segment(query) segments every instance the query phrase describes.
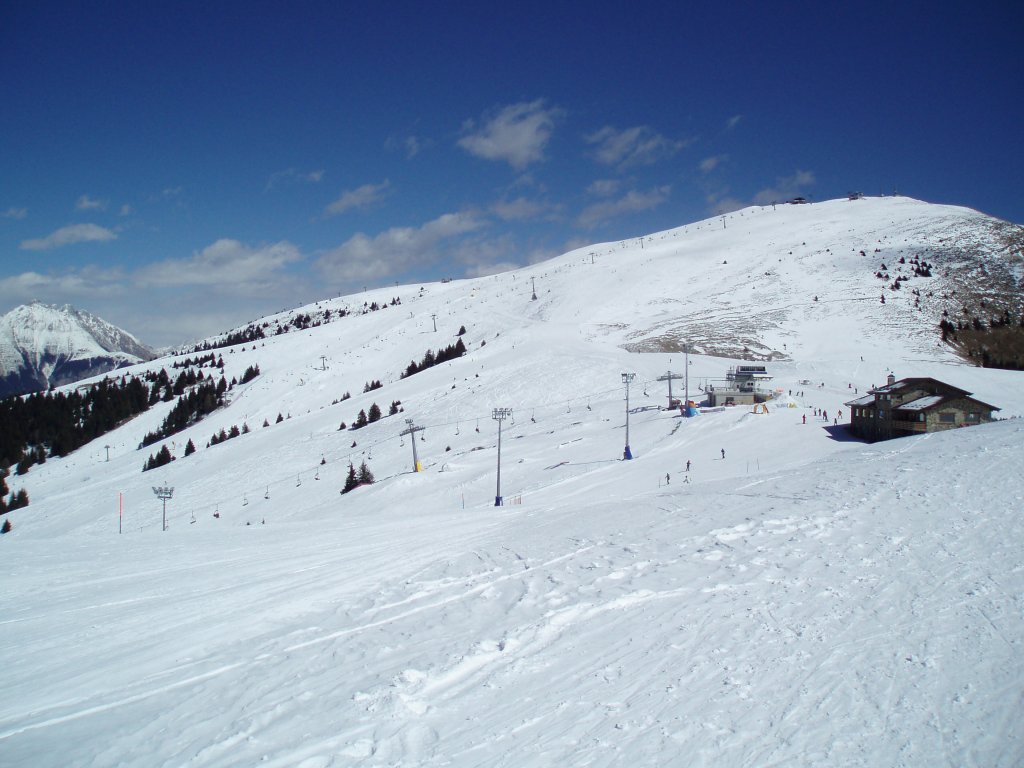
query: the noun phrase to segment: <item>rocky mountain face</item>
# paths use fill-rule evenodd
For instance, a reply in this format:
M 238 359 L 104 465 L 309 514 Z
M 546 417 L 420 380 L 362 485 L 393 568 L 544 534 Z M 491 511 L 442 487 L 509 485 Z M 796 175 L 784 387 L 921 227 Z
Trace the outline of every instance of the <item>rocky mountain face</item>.
M 0 319 L 0 397 L 42 390 L 154 358 L 154 353 L 129 333 L 85 311 L 66 305 L 62 307 L 34 302 L 15 308 Z

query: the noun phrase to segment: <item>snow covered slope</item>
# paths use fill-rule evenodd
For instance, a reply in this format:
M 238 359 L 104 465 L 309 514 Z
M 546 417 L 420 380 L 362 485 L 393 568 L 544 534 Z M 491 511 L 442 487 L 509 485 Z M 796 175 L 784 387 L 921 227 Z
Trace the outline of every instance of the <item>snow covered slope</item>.
M 847 438 L 844 403 L 887 376 L 935 376 L 1001 407 L 1004 418 L 1024 414 L 1021 374 L 969 367 L 938 344 L 933 321 L 902 292 L 879 303 L 875 259 L 858 253 L 905 237 L 907 250 L 988 226 L 976 213 L 893 198 L 749 210 L 637 241 L 593 246 L 514 273 L 479 279 L 368 291 L 265 319 L 267 338 L 222 351 L 228 380 L 257 363 L 262 374 L 232 391 L 229 405 L 165 442 L 177 461 L 144 475 L 139 441 L 172 407 L 167 402 L 68 457 L 38 466 L 22 478 L 32 505 L 10 515 L 15 530 L 0 539 L 7 586 L 1 598 L 0 753 L 10 765 L 272 766 L 827 765 L 1019 765 L 1024 615 L 1024 455 L 1020 420 L 866 446 Z M 684 371 L 683 343 L 692 343 L 688 380 L 673 380 L 674 395 L 723 376 L 740 359 L 709 356 L 745 346 L 764 357 L 778 394 L 765 415 L 740 407 L 683 419 L 667 409 L 667 373 Z M 408 363 L 454 342 L 462 325 L 468 355 L 400 379 Z M 394 400 L 405 410 L 356 431 L 337 428 L 377 403 L 385 412 Z M 377 483 L 340 495 L 349 465 L 366 462 Z M 621 372 L 637 373 L 630 389 L 629 440 L 634 461 L 622 461 L 627 421 Z M 273 335 L 299 313 L 320 320 L 331 309 L 329 323 Z M 165 533 L 153 486 L 174 486 Z M 213 433 L 245 424 L 251 432 L 208 448 Z M 501 424 L 500 508 L 495 407 L 514 410 Z M 919 284 L 940 302 L 942 268 Z M 171 365 L 165 358 L 128 369 L 137 373 Z M 423 471 L 413 473 L 413 436 Z
M 0 319 L 0 397 L 10 394 L 46 389 L 51 385 L 61 385 L 121 367 L 154 358 L 154 353 L 128 333 L 87 312 L 68 305 L 61 307 L 35 302 L 13 309 Z

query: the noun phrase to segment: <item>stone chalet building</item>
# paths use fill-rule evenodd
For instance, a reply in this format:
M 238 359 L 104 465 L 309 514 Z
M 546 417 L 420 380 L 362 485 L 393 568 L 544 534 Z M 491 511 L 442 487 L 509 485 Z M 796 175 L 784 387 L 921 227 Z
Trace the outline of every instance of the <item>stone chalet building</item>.
M 991 422 L 993 412 L 1001 409 L 971 397 L 968 392 L 932 378 L 908 378 L 897 381 L 890 373 L 886 385 L 871 390 L 863 397 L 847 402 L 851 417 L 850 430 L 852 434 L 870 442 Z

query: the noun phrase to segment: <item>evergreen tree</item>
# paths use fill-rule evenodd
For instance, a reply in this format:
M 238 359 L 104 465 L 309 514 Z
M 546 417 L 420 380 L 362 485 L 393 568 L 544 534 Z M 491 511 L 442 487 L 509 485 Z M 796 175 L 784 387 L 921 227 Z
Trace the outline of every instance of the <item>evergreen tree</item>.
M 11 532 L 12 526 L 10 520 L 6 519 L 2 527 L 0 527 L 0 534 L 5 534 Z
M 341 493 L 348 493 L 359 485 L 355 467 L 350 463 L 348 473 L 345 484 Z
M 372 423 L 380 420 L 382 413 L 380 407 L 375 403 L 373 403 L 370 408 L 368 415 L 368 422 Z
M 184 456 L 188 456 L 196 451 L 196 447 L 191 439 L 189 439 L 184 450 Z
M 353 426 L 353 429 L 359 429 L 366 426 L 368 422 L 367 415 L 365 411 L 361 409 Z
M 358 485 L 368 485 L 374 483 L 374 477 L 372 473 L 369 469 L 365 461 L 364 460 L 361 464 L 358 475 Z

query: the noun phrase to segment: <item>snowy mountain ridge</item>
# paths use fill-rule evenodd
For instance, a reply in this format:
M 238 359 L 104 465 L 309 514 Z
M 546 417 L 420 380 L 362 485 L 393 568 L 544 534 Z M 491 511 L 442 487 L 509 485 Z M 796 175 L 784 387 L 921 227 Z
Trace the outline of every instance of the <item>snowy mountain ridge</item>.
M 116 368 L 152 359 L 155 354 L 129 333 L 87 312 L 68 305 L 60 307 L 39 302 L 33 302 L 15 308 L 0 318 L 0 396 L 43 389 L 68 383 Z
M 665 766 L 1020 764 L 1024 634 L 1022 374 L 968 366 L 937 339 L 937 313 L 957 302 L 959 264 L 976 263 L 1013 277 L 1017 256 L 987 217 L 962 209 L 888 198 L 751 209 L 638 239 L 596 245 L 509 273 L 467 280 L 383 288 L 320 302 L 259 320 L 266 338 L 218 350 L 228 381 L 257 364 L 261 375 L 231 390 L 228 404 L 189 428 L 143 450 L 138 444 L 174 406 L 163 402 L 94 443 L 18 477 L 32 500 L 1 539 L 9 588 L 0 597 L 0 648 L 19 663 L 0 666 L 0 751 L 13 765 L 268 766 Z M 936 377 L 1000 407 L 1000 423 L 870 445 L 849 439 L 845 403 L 893 374 Z M 666 408 L 668 388 L 696 399 L 743 357 L 764 359 L 775 395 L 766 414 L 744 407 L 705 410 L 692 419 Z M 404 378 L 407 364 L 460 338 L 468 354 Z M 916 254 L 936 267 L 880 294 Z M 377 480 L 342 496 L 347 470 L 364 462 Z M 353 431 L 358 413 L 395 402 L 402 411 Z M 143 474 L 146 457 L 165 445 L 176 461 Z M 169 368 L 188 354 L 134 365 L 128 375 Z M 299 329 L 291 320 L 331 309 L 331 320 Z M 166 529 L 154 487 L 171 487 Z M 210 437 L 243 424 L 250 430 L 213 446 Z M 876 278 L 883 257 L 891 277 Z
M 538 292 L 539 303 L 524 307 L 531 321 L 575 325 L 587 338 L 608 338 L 636 352 L 681 352 L 685 343 L 694 352 L 753 360 L 792 359 L 789 339 L 799 344 L 802 326 L 824 324 L 857 331 L 852 336 L 825 335 L 831 349 L 803 350 L 818 356 L 845 355 L 866 345 L 910 344 L 923 357 L 948 361 L 956 358 L 955 351 L 939 342 L 939 324 L 944 312 L 955 319 L 1024 312 L 1024 228 L 957 206 L 931 204 L 905 197 L 828 201 L 811 205 L 757 206 L 647 236 L 591 245 L 504 275 L 523 293 Z M 278 313 L 252 324 L 285 325 L 297 314 L 322 314 L 325 309 L 359 311 L 364 303 L 387 303 L 399 289 L 383 288 Z M 431 292 L 448 302 L 471 302 L 499 277 L 458 280 L 431 285 Z

